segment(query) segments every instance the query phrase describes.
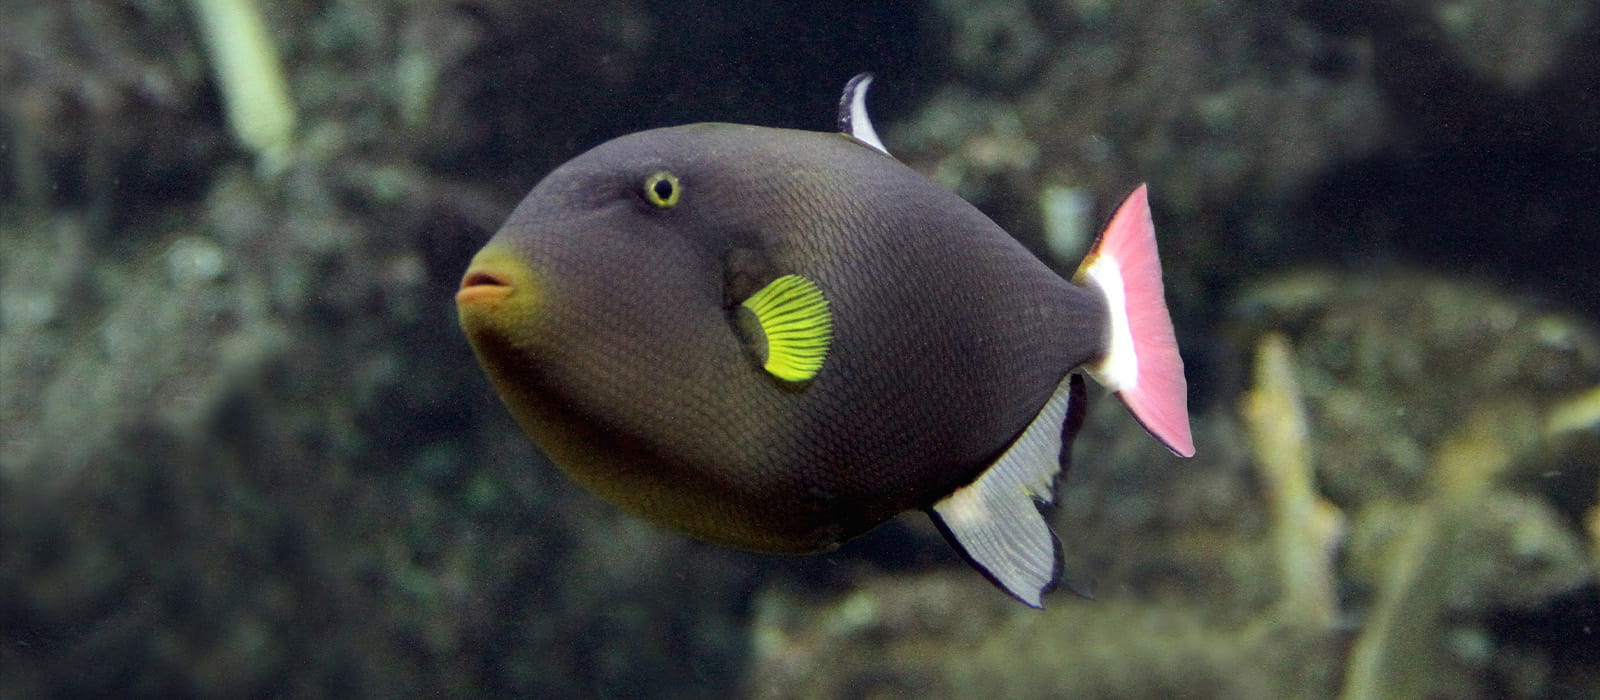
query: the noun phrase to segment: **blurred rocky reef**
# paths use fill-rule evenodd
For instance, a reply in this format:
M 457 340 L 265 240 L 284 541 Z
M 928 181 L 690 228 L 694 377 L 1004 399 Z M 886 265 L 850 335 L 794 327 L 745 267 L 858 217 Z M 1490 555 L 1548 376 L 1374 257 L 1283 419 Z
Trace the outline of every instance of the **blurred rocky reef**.
M 0 537 L 0 697 L 164 696 L 907 697 L 1600 697 L 1600 207 L 1600 2 L 1444 0 L 1263 4 L 1230 0 L 928 0 L 915 4 L 584 1 L 0 0 Z M 1066 274 L 1121 194 L 1150 181 L 1171 300 L 1189 368 L 1199 456 L 1180 462 L 1149 440 L 1108 396 L 1097 395 L 1052 516 L 1075 579 L 1093 583 L 1094 601 L 1057 592 L 1042 613 L 1017 605 L 964 566 L 920 517 L 905 518 L 823 557 L 768 557 L 702 545 L 620 514 L 564 480 L 521 435 L 487 386 L 455 324 L 452 296 L 467 259 L 542 174 L 592 144 L 640 128 L 706 120 L 830 130 L 841 85 L 863 69 L 879 73 L 870 104 L 890 151 L 971 200 Z

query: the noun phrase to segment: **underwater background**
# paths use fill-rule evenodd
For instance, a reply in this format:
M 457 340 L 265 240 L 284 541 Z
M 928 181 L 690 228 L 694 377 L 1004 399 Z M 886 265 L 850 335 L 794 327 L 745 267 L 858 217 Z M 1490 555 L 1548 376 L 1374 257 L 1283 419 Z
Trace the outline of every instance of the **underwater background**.
M 1266 3 L 1237 0 L 1086 0 L 779 3 L 516 0 L 0 0 L 0 697 L 859 697 L 1600 698 L 1600 3 L 1563 0 L 1372 0 Z M 527 190 L 555 165 L 612 136 L 655 126 L 718 120 L 832 131 L 840 88 L 867 69 L 878 75 L 869 103 L 890 152 L 966 197 L 1067 275 L 1119 197 L 1148 180 L 1175 321 L 1188 363 L 1198 456 L 1175 460 L 1099 392 L 1051 516 L 1073 577 L 1094 580 L 1095 601 L 1056 592 L 1041 613 L 1017 604 L 967 568 L 922 517 L 904 517 L 825 556 L 797 558 L 751 554 L 698 543 L 625 515 L 566 481 L 520 433 L 486 382 L 456 324 L 453 295 L 467 261 Z

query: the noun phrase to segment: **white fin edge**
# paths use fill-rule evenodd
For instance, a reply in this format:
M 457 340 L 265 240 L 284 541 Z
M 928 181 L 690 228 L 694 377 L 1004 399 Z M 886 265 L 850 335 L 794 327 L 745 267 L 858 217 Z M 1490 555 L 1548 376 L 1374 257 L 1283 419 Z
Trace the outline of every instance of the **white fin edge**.
M 840 131 L 885 154 L 889 153 L 877 134 L 872 124 L 865 105 L 865 96 L 874 76 L 870 73 L 861 73 L 852 78 L 847 84 L 841 98 L 838 125 Z
M 1036 504 L 1053 502 L 1053 483 L 1061 467 L 1064 427 L 1070 413 L 1083 407 L 1074 407 L 1074 396 L 1082 397 L 1082 380 L 1070 373 L 1013 445 L 973 482 L 934 504 L 929 513 L 954 547 L 998 586 L 1030 607 L 1041 608 L 1043 595 L 1056 587 L 1062 570 L 1059 544 Z

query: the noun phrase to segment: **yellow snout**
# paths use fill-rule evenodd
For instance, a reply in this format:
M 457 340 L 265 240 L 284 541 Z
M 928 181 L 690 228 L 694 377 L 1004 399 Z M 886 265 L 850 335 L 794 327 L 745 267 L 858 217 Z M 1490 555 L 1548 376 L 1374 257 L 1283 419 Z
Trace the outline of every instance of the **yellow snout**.
M 480 333 L 491 332 L 509 340 L 526 333 L 534 322 L 539 295 L 529 267 L 510 250 L 491 242 L 474 257 L 462 280 L 456 299 L 461 325 L 470 337 L 476 338 Z

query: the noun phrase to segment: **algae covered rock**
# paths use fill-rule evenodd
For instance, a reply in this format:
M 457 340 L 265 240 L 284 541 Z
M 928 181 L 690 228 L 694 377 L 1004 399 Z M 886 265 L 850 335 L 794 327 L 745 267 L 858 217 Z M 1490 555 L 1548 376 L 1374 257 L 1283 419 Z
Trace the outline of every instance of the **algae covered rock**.
M 1433 447 L 1481 407 L 1498 409 L 1504 435 L 1519 456 L 1506 478 L 1549 482 L 1551 467 L 1566 463 L 1562 457 L 1538 454 L 1542 414 L 1600 382 L 1600 334 L 1580 317 L 1530 304 L 1487 286 L 1419 272 L 1341 274 L 1330 271 L 1306 271 L 1273 277 L 1246 290 L 1233 307 L 1233 335 L 1244 339 L 1264 329 L 1283 329 L 1299 349 L 1301 378 L 1315 437 L 1318 476 L 1331 499 L 1344 506 L 1375 498 L 1416 497 L 1426 492 Z
M 1267 281 L 1248 292 L 1234 309 L 1241 336 L 1278 328 L 1300 346 L 1299 382 L 1304 389 L 1318 480 L 1352 520 L 1342 575 L 1349 587 L 1348 610 L 1360 623 L 1345 673 L 1342 698 L 1484 695 L 1494 683 L 1529 685 L 1583 683 L 1583 671 L 1555 663 L 1563 648 L 1530 649 L 1527 640 L 1488 631 L 1492 621 L 1521 610 L 1540 610 L 1570 596 L 1592 597 L 1597 582 L 1575 526 L 1578 507 L 1566 490 L 1591 491 L 1600 472 L 1600 458 L 1591 442 L 1564 438 L 1584 412 L 1570 407 L 1600 381 L 1600 343 L 1593 328 L 1576 317 L 1528 305 L 1486 286 L 1405 271 L 1352 277 L 1308 270 Z M 1538 682 L 1508 666 L 1545 668 Z
M 1051 599 L 1044 611 L 1030 611 L 991 594 L 982 582 L 968 583 L 955 576 L 878 577 L 863 582 L 854 592 L 821 601 L 774 589 L 758 596 L 752 632 L 755 644 L 746 690 L 752 698 L 927 697 L 1059 698 L 1064 697 L 1308 697 L 1326 694 L 1331 666 L 1316 660 L 1329 658 L 1325 642 L 1281 628 L 1226 619 L 1195 605 L 1174 601 Z

